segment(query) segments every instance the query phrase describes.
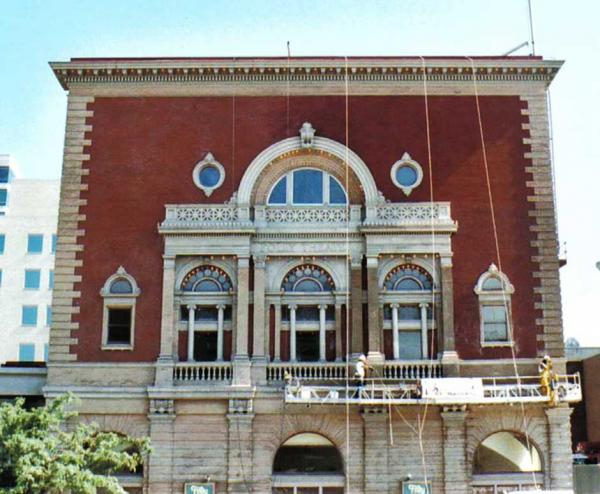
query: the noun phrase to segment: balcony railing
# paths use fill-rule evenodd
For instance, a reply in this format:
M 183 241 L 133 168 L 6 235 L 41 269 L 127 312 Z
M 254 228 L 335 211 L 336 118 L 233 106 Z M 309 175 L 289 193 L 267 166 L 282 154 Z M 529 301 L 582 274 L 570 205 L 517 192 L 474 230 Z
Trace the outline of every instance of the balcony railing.
M 173 373 L 173 380 L 175 384 L 215 383 L 229 383 L 232 378 L 232 366 L 230 362 L 204 362 L 200 363 L 194 362 L 188 363 L 176 363 Z
M 385 363 L 383 371 L 383 377 L 386 379 L 396 379 L 407 380 L 429 378 L 437 378 L 442 377 L 442 367 L 440 363 L 436 361 L 419 360 L 415 361 L 389 361 Z
M 250 220 L 250 215 L 249 208 L 242 208 L 235 205 L 225 204 L 204 205 L 185 204 L 181 205 L 167 205 L 165 219 L 160 226 L 160 231 L 177 230 L 194 230 L 198 229 L 227 230 L 233 230 L 241 228 L 252 228 L 253 224 Z
M 267 381 L 283 381 L 287 373 L 293 378 L 309 381 L 341 379 L 345 379 L 347 366 L 345 362 L 278 362 L 267 365 Z

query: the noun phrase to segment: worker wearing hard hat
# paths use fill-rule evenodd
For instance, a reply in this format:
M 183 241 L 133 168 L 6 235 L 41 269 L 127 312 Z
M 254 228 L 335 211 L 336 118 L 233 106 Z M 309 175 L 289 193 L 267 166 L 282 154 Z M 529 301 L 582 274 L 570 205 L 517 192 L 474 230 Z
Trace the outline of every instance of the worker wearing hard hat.
M 373 368 L 369 364 L 367 359 L 365 355 L 361 355 L 358 359 L 355 366 L 355 372 L 354 376 L 358 382 L 358 386 L 361 387 L 364 385 L 364 381 L 367 376 L 367 371 Z

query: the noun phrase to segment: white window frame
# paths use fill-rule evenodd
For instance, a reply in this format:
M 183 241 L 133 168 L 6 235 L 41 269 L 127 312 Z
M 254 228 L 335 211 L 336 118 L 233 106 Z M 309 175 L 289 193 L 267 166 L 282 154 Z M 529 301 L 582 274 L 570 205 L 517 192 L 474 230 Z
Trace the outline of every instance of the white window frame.
M 347 207 L 349 203 L 348 192 L 346 189 L 336 177 L 326 171 L 313 167 L 300 167 L 298 168 L 294 168 L 278 178 L 267 194 L 267 206 L 275 207 L 294 206 L 302 207 L 305 206 L 324 206 L 339 207 L 343 208 Z M 294 172 L 302 170 L 312 170 L 321 172 L 323 176 L 323 188 L 322 192 L 323 198 L 323 203 L 295 203 L 293 200 L 293 192 L 294 188 L 293 179 Z M 269 200 L 274 188 L 275 188 L 284 177 L 286 178 L 286 200 L 285 204 L 271 204 Z M 346 202 L 339 204 L 330 204 L 330 193 L 329 180 L 330 178 L 337 182 L 343 191 L 346 197 Z
M 198 188 L 202 190 L 208 198 L 213 192 L 213 191 L 221 187 L 225 179 L 225 169 L 222 164 L 218 162 L 210 152 L 209 152 L 202 161 L 198 162 L 195 166 L 192 173 L 193 182 Z M 209 186 L 202 184 L 200 178 L 200 174 L 203 169 L 210 166 L 215 168 L 219 171 L 220 175 L 219 179 L 215 185 Z
M 491 263 L 488 270 L 481 274 L 474 288 L 474 292 L 478 296 L 479 302 L 480 334 L 481 347 L 511 347 L 514 343 L 512 332 L 512 308 L 511 299 L 514 292 L 514 288 L 507 276 L 498 269 L 496 265 Z M 485 335 L 485 329 L 483 313 L 483 308 L 487 306 L 499 306 L 504 307 L 506 314 L 507 336 L 507 340 L 486 340 Z M 484 290 L 484 284 L 491 278 L 495 278 L 499 280 L 502 288 L 495 290 Z
M 111 275 L 106 281 L 99 294 L 103 297 L 102 345 L 101 350 L 133 350 L 135 338 L 135 315 L 136 301 L 141 291 L 135 279 L 127 273 L 123 266 L 120 266 L 115 274 Z M 130 340 L 130 344 L 120 344 L 108 343 L 108 329 L 109 309 L 131 309 Z M 132 287 L 132 292 L 123 294 L 111 293 L 110 290 L 113 283 L 122 279 L 128 281 Z

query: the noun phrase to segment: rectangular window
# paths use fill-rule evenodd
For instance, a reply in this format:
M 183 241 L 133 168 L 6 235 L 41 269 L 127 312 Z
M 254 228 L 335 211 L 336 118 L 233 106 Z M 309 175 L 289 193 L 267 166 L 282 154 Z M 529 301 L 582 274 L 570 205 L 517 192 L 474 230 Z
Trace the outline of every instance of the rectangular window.
M 52 320 L 52 310 L 51 306 L 47 306 L 46 313 L 46 326 L 51 326 Z
M 197 361 L 215 361 L 217 357 L 217 332 L 198 331 L 194 333 L 194 359 Z
M 0 188 L 0 207 L 5 206 L 7 205 L 8 193 L 7 189 Z
M 22 306 L 22 320 L 21 322 L 23 326 L 37 326 L 38 310 L 38 306 Z
M 54 287 L 54 270 L 49 270 L 48 287 L 49 289 L 53 289 Z
M 107 345 L 131 345 L 131 324 L 132 308 L 108 308 Z
M 399 359 L 417 360 L 422 358 L 421 337 L 421 331 L 399 331 Z
M 19 362 L 33 362 L 35 359 L 35 345 L 31 343 L 20 343 L 19 346 Z
M 507 316 L 505 307 L 501 305 L 484 305 L 482 308 L 483 330 L 484 334 L 484 341 L 489 342 L 508 342 L 508 335 Z
M 30 270 L 25 270 L 24 287 L 26 289 L 36 290 L 40 288 L 40 284 L 41 272 L 39 269 L 32 269 Z
M 0 234 L 0 254 L 3 254 L 5 249 L 5 234 Z
M 51 253 L 54 254 L 56 253 L 57 237 L 56 233 L 55 235 L 54 233 L 51 238 Z
M 29 234 L 28 237 L 27 254 L 38 254 L 42 253 L 43 249 L 43 234 Z
M 49 353 L 49 344 L 47 343 L 45 344 L 44 345 L 44 361 L 46 362 L 48 361 Z
M 8 183 L 10 178 L 10 171 L 9 167 L 5 166 L 1 166 L 0 169 L 0 183 Z

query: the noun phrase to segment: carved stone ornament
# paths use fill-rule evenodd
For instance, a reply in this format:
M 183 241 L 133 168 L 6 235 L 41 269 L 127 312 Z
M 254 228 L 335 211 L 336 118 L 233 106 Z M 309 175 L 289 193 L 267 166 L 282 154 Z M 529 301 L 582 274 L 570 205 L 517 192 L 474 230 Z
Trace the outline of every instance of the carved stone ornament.
M 214 157 L 209 151 L 201 162 L 196 164 L 193 170 L 192 177 L 195 185 L 203 191 L 208 198 L 213 192 L 223 184 L 225 177 L 225 169 Z
M 231 399 L 229 402 L 229 414 L 251 414 L 253 411 L 253 400 L 249 399 Z
M 313 128 L 312 124 L 308 122 L 304 122 L 300 130 L 301 148 L 313 148 L 313 142 L 315 133 L 315 129 Z
M 170 415 L 174 414 L 174 400 L 166 399 L 151 399 L 150 402 L 150 413 L 157 415 Z

